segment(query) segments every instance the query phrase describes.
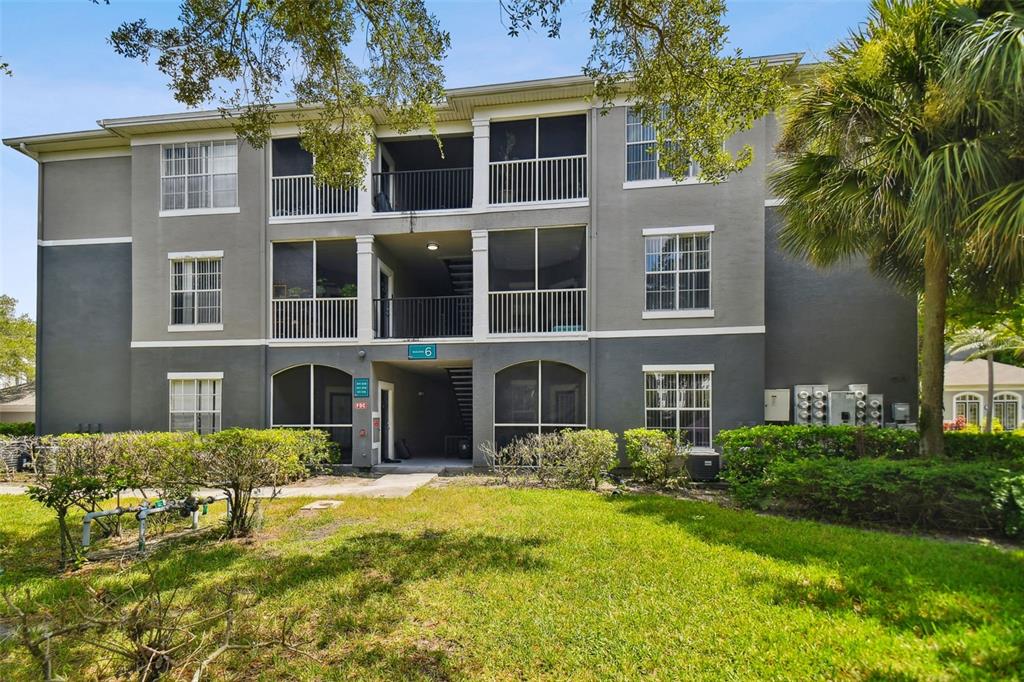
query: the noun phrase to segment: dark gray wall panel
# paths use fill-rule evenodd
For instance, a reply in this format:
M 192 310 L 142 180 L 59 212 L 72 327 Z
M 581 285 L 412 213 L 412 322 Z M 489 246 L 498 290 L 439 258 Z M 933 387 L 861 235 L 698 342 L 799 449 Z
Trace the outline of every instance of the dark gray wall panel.
M 226 347 L 136 348 L 131 351 L 132 381 L 132 429 L 167 431 L 169 418 L 169 397 L 168 372 L 223 372 L 222 397 L 222 428 L 243 427 L 261 428 L 267 424 L 265 402 L 265 348 L 261 346 Z
M 847 264 L 824 271 L 816 269 L 781 252 L 776 241 L 781 218 L 777 208 L 766 208 L 766 323 L 767 329 L 765 375 L 767 388 L 784 388 L 799 383 L 821 383 L 842 389 L 851 383 L 868 383 L 872 392 L 884 393 L 886 402 L 910 402 L 916 405 L 916 311 L 914 302 L 871 273 L 863 264 Z
M 131 236 L 131 157 L 117 157 L 45 162 L 41 166 L 42 211 L 45 218 L 41 238 L 47 240 L 122 237 Z
M 130 426 L 130 380 L 131 244 L 102 245 L 39 247 L 39 307 L 38 408 L 40 433 L 47 434 L 75 431 L 86 424 L 102 425 L 104 431 L 124 430 Z

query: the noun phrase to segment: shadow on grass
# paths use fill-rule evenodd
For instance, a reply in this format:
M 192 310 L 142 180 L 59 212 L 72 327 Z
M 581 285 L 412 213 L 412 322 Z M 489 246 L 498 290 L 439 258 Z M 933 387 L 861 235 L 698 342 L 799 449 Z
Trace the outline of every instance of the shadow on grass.
M 671 524 L 707 543 L 734 548 L 797 566 L 819 566 L 838 574 L 832 578 L 793 578 L 754 570 L 736 578 L 767 587 L 772 605 L 815 608 L 824 612 L 874 619 L 887 628 L 924 637 L 945 633 L 971 633 L 990 627 L 1000 641 L 998 649 L 980 653 L 964 646 L 938 652 L 949 663 L 993 674 L 1007 674 L 1024 669 L 1024 635 L 1019 618 L 1024 611 L 1024 553 L 1002 551 L 995 548 L 803 522 L 733 511 L 707 504 L 651 495 L 608 498 L 622 513 L 655 518 Z

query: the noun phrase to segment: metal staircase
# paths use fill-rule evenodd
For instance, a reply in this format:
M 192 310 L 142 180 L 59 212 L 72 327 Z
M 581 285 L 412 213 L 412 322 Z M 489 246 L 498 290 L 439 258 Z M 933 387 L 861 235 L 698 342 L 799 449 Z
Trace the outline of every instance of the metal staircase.
M 445 369 L 454 392 L 464 430 L 466 435 L 472 435 L 473 395 L 472 367 L 450 367 Z
M 452 295 L 471 295 L 473 290 L 473 270 L 471 257 L 463 257 L 459 258 L 448 258 L 443 260 L 447 269 L 451 285 Z

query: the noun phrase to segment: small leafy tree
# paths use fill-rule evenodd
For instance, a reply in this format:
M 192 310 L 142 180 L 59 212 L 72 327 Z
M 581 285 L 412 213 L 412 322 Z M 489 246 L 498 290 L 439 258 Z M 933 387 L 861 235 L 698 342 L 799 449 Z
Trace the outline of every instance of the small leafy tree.
M 563 447 L 563 455 L 559 470 L 559 477 L 563 485 L 570 487 L 596 489 L 618 462 L 618 447 L 616 435 L 610 431 L 597 429 L 565 430 L 560 434 Z
M 59 525 L 62 566 L 66 567 L 80 558 L 78 545 L 68 525 L 68 514 L 74 509 L 90 512 L 98 509 L 101 502 L 110 498 L 122 489 L 138 487 L 138 482 L 131 471 L 121 466 L 114 437 L 102 435 L 73 435 L 69 434 L 45 441 L 43 445 L 34 450 L 33 465 L 33 483 L 27 488 L 29 497 L 54 511 Z
M 191 474 L 195 482 L 220 489 L 227 495 L 230 508 L 227 524 L 227 536 L 232 537 L 248 536 L 260 523 L 262 510 L 257 491 L 266 488 L 271 498 L 277 495 L 279 486 L 302 477 L 310 467 L 320 465 L 327 453 L 326 436 L 323 432 L 276 429 L 229 429 L 202 437 L 201 446 L 195 450 Z
M 15 315 L 15 309 L 17 302 L 12 296 L 0 295 L 0 378 L 19 383 L 32 380 L 35 375 L 35 343 L 36 325 L 28 315 Z M 0 65 L 1 73 L 4 65 Z

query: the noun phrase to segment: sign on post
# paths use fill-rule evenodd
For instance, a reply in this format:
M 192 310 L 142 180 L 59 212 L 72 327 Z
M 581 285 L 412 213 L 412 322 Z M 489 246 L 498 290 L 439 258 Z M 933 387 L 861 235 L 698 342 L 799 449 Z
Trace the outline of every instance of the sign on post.
M 437 353 L 436 344 L 409 344 L 407 348 L 407 356 L 409 360 L 429 360 L 436 359 Z
M 368 398 L 370 395 L 370 382 L 369 378 L 354 378 L 353 383 L 353 397 L 358 398 Z

